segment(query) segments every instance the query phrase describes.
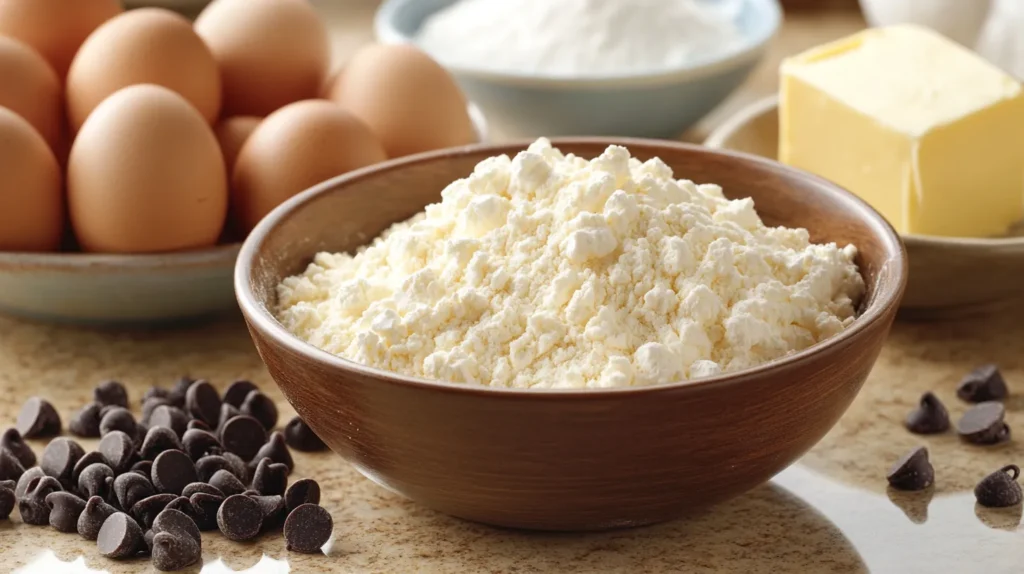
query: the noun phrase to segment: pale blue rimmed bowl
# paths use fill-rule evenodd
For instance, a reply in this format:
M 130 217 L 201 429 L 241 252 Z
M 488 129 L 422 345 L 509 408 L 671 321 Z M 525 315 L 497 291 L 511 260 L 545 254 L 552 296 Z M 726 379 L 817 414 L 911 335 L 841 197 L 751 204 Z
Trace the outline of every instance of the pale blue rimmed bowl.
M 696 60 L 684 67 L 652 74 L 627 74 L 616 76 L 573 78 L 546 77 L 468 69 L 456 66 L 446 66 L 472 101 L 479 105 L 495 132 L 514 137 L 581 135 L 608 135 L 663 138 L 676 137 L 693 125 L 731 94 L 755 68 L 781 24 L 782 12 L 777 0 L 742 0 L 736 21 L 745 41 L 727 52 Z M 457 0 L 386 0 L 379 10 L 374 23 L 378 40 L 385 43 L 414 42 L 420 27 L 428 17 Z

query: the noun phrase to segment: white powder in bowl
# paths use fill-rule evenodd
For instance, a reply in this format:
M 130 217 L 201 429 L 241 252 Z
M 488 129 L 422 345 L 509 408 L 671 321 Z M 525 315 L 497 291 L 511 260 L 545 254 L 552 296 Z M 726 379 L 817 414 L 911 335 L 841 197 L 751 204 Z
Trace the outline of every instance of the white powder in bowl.
M 735 0 L 462 0 L 430 16 L 425 22 L 415 40 L 421 47 L 445 65 L 485 71 L 567 77 L 656 73 L 684 66 L 695 58 L 720 54 L 741 42 L 741 35 L 734 22 L 734 13 L 740 3 Z
M 504 387 L 531 388 L 558 387 L 597 388 L 662 384 L 756 366 L 810 346 L 843 330 L 853 319 L 864 285 L 853 262 L 856 247 L 810 244 L 806 230 L 764 226 L 749 199 L 727 200 L 718 186 L 674 179 L 672 170 L 658 158 L 641 163 L 624 148 L 613 146 L 591 161 L 555 150 L 542 138 L 514 158 L 499 155 L 479 163 L 470 177 L 452 182 L 425 212 L 393 227 L 355 255 L 320 253 L 303 274 L 285 279 L 278 288 L 280 322 L 296 336 L 331 353 L 378 368 L 429 379 Z

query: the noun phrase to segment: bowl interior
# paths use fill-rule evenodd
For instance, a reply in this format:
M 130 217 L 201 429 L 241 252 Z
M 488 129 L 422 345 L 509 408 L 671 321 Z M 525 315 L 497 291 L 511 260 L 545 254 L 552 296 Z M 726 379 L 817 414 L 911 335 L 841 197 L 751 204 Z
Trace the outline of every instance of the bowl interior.
M 581 76 L 570 79 L 574 85 L 592 81 L 611 80 L 623 82 L 648 79 L 658 76 L 676 76 L 681 72 L 694 70 L 725 61 L 743 57 L 757 51 L 773 37 L 781 23 L 782 12 L 777 0 L 738 0 L 730 12 L 744 40 L 727 50 L 698 56 L 681 68 L 657 73 L 628 73 L 612 76 Z M 458 0 L 387 0 L 378 11 L 375 21 L 375 31 L 378 39 L 384 43 L 416 42 L 416 37 L 425 20 L 438 11 L 453 4 Z M 561 80 L 557 77 L 545 78 L 532 74 L 496 73 L 470 69 L 448 67 L 457 73 L 487 77 L 494 79 L 500 78 L 525 80 L 530 79 Z
M 452 181 L 470 174 L 477 162 L 497 154 L 514 155 L 528 144 L 470 146 L 392 161 L 337 178 L 290 200 L 262 221 L 243 246 L 235 276 L 236 291 L 244 310 L 255 320 L 291 340 L 272 316 L 277 303 L 276 286 L 283 278 L 303 271 L 317 252 L 351 252 L 371 241 L 389 226 L 421 211 L 425 205 L 439 201 L 441 191 Z M 610 143 L 624 145 L 641 161 L 657 156 L 674 169 L 675 177 L 722 185 L 725 194 L 732 198 L 751 197 L 766 224 L 808 228 L 812 241 L 856 245 L 859 251 L 857 262 L 869 288 L 861 309 L 864 323 L 898 303 L 905 279 L 905 260 L 900 241 L 889 225 L 862 201 L 822 179 L 756 157 L 711 150 L 697 146 L 649 140 L 581 138 L 551 140 L 561 151 L 589 158 L 600 154 Z M 328 360 L 331 356 L 306 345 L 307 351 Z M 814 348 L 781 360 L 800 357 Z

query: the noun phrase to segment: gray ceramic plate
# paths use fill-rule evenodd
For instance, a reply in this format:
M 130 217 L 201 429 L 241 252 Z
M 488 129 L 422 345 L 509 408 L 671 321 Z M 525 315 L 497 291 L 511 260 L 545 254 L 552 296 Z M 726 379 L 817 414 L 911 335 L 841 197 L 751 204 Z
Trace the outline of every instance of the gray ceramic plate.
M 1019 236 L 1020 230 L 1015 228 L 1010 236 L 995 238 L 968 238 L 940 237 L 906 234 L 902 236 L 908 252 L 910 271 L 908 285 L 901 307 L 901 314 L 906 317 L 925 318 L 940 318 L 989 312 L 1019 300 L 1024 280 L 1024 237 Z M 744 152 L 776 159 L 778 143 L 778 101 L 774 96 L 752 104 L 721 125 L 704 143 L 709 147 Z

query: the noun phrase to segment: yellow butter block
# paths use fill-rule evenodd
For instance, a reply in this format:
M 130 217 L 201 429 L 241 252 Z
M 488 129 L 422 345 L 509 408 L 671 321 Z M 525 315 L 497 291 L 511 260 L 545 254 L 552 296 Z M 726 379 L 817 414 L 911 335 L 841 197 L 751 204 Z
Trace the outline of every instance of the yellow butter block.
M 1024 93 L 1016 80 L 961 46 L 929 30 L 910 25 L 868 30 L 787 59 L 781 68 L 779 161 L 823 176 L 856 193 L 881 212 L 902 233 L 949 236 L 980 237 L 1005 234 L 1010 226 L 1024 217 Z

